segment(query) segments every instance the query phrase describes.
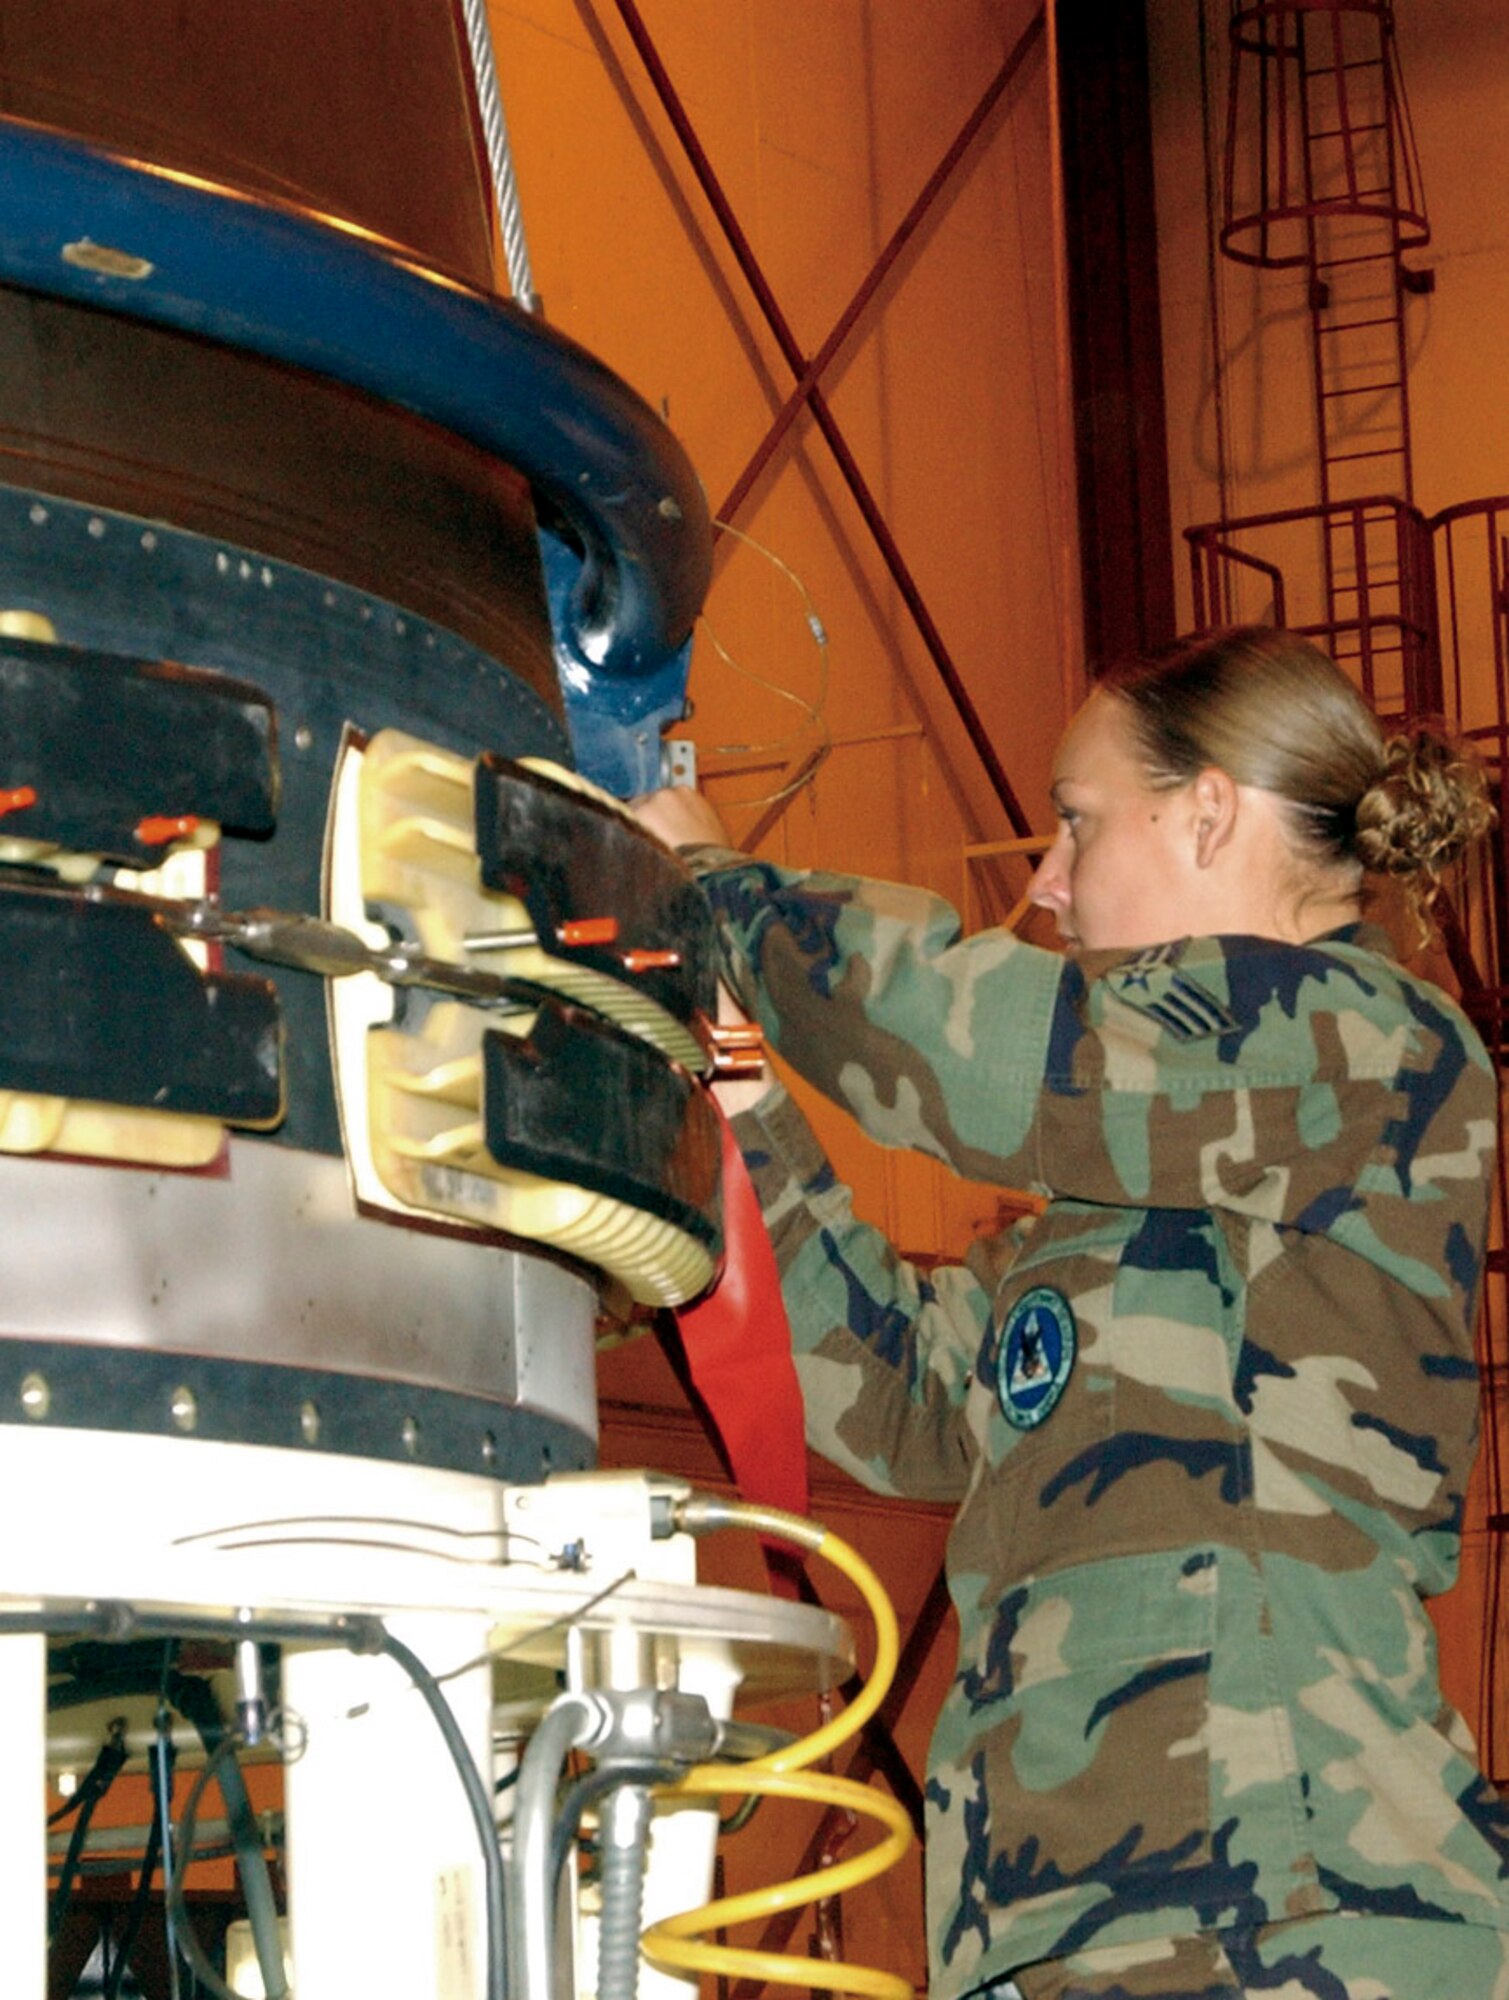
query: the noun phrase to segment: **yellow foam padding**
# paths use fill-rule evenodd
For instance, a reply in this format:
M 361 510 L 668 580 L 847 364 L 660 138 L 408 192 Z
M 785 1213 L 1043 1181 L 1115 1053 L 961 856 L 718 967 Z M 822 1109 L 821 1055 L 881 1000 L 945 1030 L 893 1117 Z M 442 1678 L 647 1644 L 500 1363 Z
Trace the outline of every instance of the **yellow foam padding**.
M 474 840 L 474 763 L 395 729 L 373 735 L 363 751 L 360 784 L 361 884 L 367 901 L 399 906 L 411 916 L 426 954 L 447 962 L 471 965 L 538 984 L 597 1012 L 697 1073 L 707 1069 L 708 1056 L 692 1031 L 636 985 L 555 955 L 539 942 L 491 951 L 469 951 L 466 936 L 533 930 L 530 915 L 521 900 L 483 886 Z M 534 759 L 529 767 L 588 796 L 601 799 L 632 820 L 617 801 L 559 767 Z
M 533 1016 L 498 1019 L 457 1002 L 434 1002 L 416 1032 L 381 1026 L 368 1030 L 368 1132 L 372 1162 L 385 1189 L 405 1207 L 491 1228 L 566 1251 L 617 1279 L 639 1304 L 674 1307 L 702 1291 L 713 1276 L 713 1259 L 704 1245 L 665 1219 L 593 1191 L 500 1166 L 485 1149 L 482 1111 L 482 1036 L 488 1024 L 526 1033 Z
M 76 852 L 50 842 L 13 837 L 0 837 L 0 864 L 44 868 L 60 881 L 73 885 L 89 881 L 98 874 L 105 861 L 101 854 Z M 192 832 L 164 845 L 164 856 L 201 853 L 217 845 L 222 834 L 218 823 L 201 819 Z M 135 871 L 119 868 L 115 880 L 122 886 L 137 887 L 158 877 L 163 870 Z
M 520 766 L 615 811 L 624 819 L 637 827 L 640 823 L 624 802 L 580 774 L 549 759 L 531 757 L 517 760 Z
M 45 868 L 60 881 L 70 884 L 80 884 L 95 878 L 102 864 L 102 856 L 91 854 L 82 854 L 65 850 L 52 843 L 11 837 L 0 838 L 0 865 Z
M 207 1166 L 219 1155 L 225 1128 L 215 1119 L 188 1114 L 169 1113 L 13 1091 L 0 1091 L 0 1153 L 15 1154 L 55 1153 L 124 1163 L 182 1169 Z
M 190 1169 L 208 1166 L 218 1157 L 225 1138 L 225 1125 L 211 1117 L 0 1089 L 0 1154 L 50 1153 L 168 1169 Z M 158 869 L 146 872 L 116 871 L 113 882 L 131 891 L 190 900 L 204 896 L 206 883 L 203 851 L 213 840 L 179 844 Z M 18 848 L 40 849 L 43 844 L 0 840 L 0 861 L 42 863 L 63 881 L 80 882 L 93 878 L 101 867 L 100 857 L 53 850 L 20 856 Z M 209 956 L 204 944 L 179 939 L 178 945 L 202 970 Z

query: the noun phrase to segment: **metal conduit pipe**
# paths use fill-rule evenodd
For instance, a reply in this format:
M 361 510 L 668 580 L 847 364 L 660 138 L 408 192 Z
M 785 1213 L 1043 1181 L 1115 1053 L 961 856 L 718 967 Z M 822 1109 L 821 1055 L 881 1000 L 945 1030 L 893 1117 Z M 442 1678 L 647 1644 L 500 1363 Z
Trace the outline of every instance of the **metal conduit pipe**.
M 551 1852 L 556 1790 L 566 1757 L 572 1749 L 591 1747 L 609 1734 L 613 1721 L 607 1705 L 586 1694 L 565 1694 L 552 1704 L 531 1738 L 522 1758 L 514 1791 L 513 1864 L 510 1874 L 511 1918 L 508 1929 L 512 1968 L 509 1991 L 532 2000 L 554 2000 L 554 1938 L 555 1896 Z
M 652 1814 L 650 1790 L 642 1784 L 628 1783 L 611 1792 L 601 1817 L 600 1847 L 601 1861 L 599 1938 L 597 2000 L 636 2000 L 641 1959 L 640 1938 L 643 1918 L 646 1854 Z

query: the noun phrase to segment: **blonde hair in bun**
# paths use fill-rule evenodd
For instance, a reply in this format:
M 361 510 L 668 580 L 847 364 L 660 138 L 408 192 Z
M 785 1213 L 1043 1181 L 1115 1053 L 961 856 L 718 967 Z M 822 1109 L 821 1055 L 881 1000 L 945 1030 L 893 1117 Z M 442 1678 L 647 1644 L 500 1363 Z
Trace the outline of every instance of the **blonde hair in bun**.
M 1417 726 L 1386 740 L 1381 776 L 1358 800 L 1353 844 L 1359 862 L 1369 872 L 1407 878 L 1422 877 L 1433 887 L 1447 868 L 1490 830 L 1495 818 L 1484 768 L 1475 756 L 1434 727 Z
M 1108 675 L 1102 685 L 1127 705 L 1152 785 L 1183 785 L 1210 765 L 1285 802 L 1297 854 L 1320 868 L 1350 867 L 1399 880 L 1418 916 L 1434 894 L 1444 871 L 1491 828 L 1495 817 L 1485 771 L 1473 752 L 1437 727 L 1420 723 L 1388 739 L 1358 689 L 1324 652 L 1303 636 L 1280 628 L 1249 626 L 1195 635 Z

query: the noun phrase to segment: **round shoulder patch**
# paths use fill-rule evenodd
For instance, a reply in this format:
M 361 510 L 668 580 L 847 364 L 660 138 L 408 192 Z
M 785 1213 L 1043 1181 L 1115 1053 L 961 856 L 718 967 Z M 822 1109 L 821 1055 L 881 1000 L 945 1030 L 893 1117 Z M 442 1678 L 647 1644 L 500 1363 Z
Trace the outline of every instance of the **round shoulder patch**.
M 1018 1429 L 1030 1429 L 1042 1423 L 1057 1405 L 1068 1382 L 1077 1352 L 1076 1324 L 1069 1303 L 1056 1289 L 1038 1286 L 1021 1297 L 1012 1308 L 1004 1327 L 998 1373 L 998 1393 L 1005 1419 Z

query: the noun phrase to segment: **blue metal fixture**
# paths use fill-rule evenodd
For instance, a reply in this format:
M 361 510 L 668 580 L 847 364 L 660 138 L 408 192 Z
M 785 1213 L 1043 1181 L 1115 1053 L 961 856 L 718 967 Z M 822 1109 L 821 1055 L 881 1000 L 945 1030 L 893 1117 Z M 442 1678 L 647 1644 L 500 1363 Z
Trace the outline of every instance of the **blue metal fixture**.
M 0 281 L 186 332 L 318 373 L 416 413 L 517 467 L 541 500 L 557 659 L 568 718 L 597 740 L 586 768 L 621 791 L 656 781 L 660 724 L 681 712 L 689 636 L 709 580 L 711 540 L 706 502 L 692 467 L 674 437 L 636 393 L 569 339 L 501 300 L 424 266 L 399 247 L 350 225 L 110 153 L 38 126 L 0 118 Z

